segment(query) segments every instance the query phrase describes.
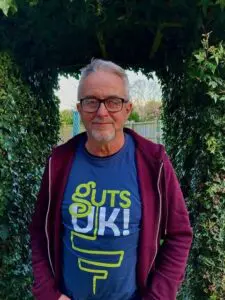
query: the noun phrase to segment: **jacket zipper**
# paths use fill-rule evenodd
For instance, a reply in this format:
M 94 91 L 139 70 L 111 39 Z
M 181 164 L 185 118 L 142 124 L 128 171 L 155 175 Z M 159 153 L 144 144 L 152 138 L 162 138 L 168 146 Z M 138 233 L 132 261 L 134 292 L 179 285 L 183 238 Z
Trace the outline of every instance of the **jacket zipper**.
M 148 271 L 148 276 L 149 274 L 156 257 L 158 250 L 158 240 L 160 225 L 161 221 L 162 207 L 162 198 L 159 185 L 160 183 L 160 179 L 162 171 L 163 165 L 163 161 L 160 166 L 159 174 L 158 177 L 157 182 L 157 186 L 159 197 L 159 203 L 160 207 L 159 212 L 158 224 L 156 234 L 156 245 L 155 250 L 156 248 L 153 259 L 151 263 Z M 146 285 L 148 277 L 147 275 L 145 282 L 145 286 Z
M 55 273 L 54 271 L 52 262 L 50 252 L 50 243 L 48 233 L 48 228 L 47 228 L 49 212 L 50 211 L 51 195 L 51 159 L 52 159 L 50 156 L 49 163 L 49 174 L 48 182 L 49 180 L 48 189 L 48 207 L 46 215 L 45 224 L 45 232 L 47 241 L 47 245 L 48 257 L 52 272 L 55 277 Z

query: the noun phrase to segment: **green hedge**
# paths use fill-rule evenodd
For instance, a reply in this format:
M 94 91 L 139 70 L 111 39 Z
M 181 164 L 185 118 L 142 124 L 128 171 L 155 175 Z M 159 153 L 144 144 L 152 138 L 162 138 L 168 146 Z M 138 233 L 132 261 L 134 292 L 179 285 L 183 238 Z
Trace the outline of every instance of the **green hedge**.
M 0 167 L 1 171 L 0 200 L 0 241 L 1 245 L 0 262 L 0 299 L 32 299 L 30 288 L 32 280 L 31 273 L 29 240 L 28 227 L 39 187 L 44 164 L 52 146 L 57 142 L 59 126 L 58 100 L 54 97 L 45 99 L 33 95 L 30 90 L 25 84 L 18 69 L 13 61 L 7 53 L 0 53 L 0 113 L 1 117 L 0 124 Z
M 204 35 L 201 48 L 193 54 L 180 71 L 180 76 L 176 75 L 172 72 L 167 74 L 167 80 L 164 85 L 164 112 L 163 116 L 164 126 L 164 136 L 168 151 L 171 156 L 182 185 L 183 190 L 188 206 L 194 233 L 194 239 L 187 269 L 186 279 L 178 299 L 193 300 L 203 300 L 207 299 L 216 300 L 225 299 L 225 50 L 222 43 L 215 46 L 209 46 L 209 35 Z

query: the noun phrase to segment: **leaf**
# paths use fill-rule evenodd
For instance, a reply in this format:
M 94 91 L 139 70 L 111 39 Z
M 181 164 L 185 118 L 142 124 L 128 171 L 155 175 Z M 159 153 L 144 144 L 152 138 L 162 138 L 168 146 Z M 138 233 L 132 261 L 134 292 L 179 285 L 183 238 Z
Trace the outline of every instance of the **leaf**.
M 215 60 L 218 66 L 219 63 L 219 59 L 218 56 L 215 56 Z
M 209 0 L 202 0 L 200 1 L 201 3 L 204 16 L 208 15 L 207 14 L 207 9 L 209 5 Z
M 11 12 L 13 13 L 17 12 L 17 6 L 14 0 L 0 0 L 0 10 L 2 10 L 6 17 L 7 15 L 8 17 L 9 10 L 13 11 Z
M 207 93 L 215 102 L 216 103 L 218 99 L 218 95 L 214 92 L 212 91 L 210 91 Z
M 8 227 L 7 229 L 6 225 L 0 225 L 0 238 L 4 241 L 8 238 L 9 234 Z
M 206 56 L 206 55 L 205 51 L 202 51 L 198 54 L 196 54 L 194 55 L 199 62 L 201 62 L 205 60 Z
M 218 86 L 217 82 L 213 81 L 210 81 L 209 84 L 209 86 L 213 88 L 214 89 Z
M 225 0 L 217 0 L 216 3 L 216 4 L 220 5 L 221 10 L 223 11 L 225 7 Z
M 211 71 L 214 75 L 215 72 L 217 67 L 215 64 L 211 63 L 209 63 L 208 61 L 207 66 Z
M 160 46 L 162 39 L 163 35 L 161 31 L 161 28 L 159 27 L 156 33 L 155 38 L 153 42 L 153 43 L 150 53 L 149 58 L 153 58 L 154 54 L 156 53 Z
M 34 6 L 38 4 L 38 0 L 29 0 L 29 4 L 30 6 Z
M 126 15 L 124 15 L 117 18 L 118 21 L 123 21 L 126 17 Z

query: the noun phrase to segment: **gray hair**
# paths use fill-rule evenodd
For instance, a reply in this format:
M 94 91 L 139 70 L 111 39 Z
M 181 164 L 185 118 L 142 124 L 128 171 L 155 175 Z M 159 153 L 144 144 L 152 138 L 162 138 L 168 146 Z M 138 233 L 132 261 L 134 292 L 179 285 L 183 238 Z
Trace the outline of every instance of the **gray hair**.
M 123 80 L 125 87 L 128 100 L 129 98 L 129 82 L 128 77 L 124 69 L 118 65 L 110 61 L 108 61 L 100 59 L 92 59 L 90 63 L 85 67 L 81 69 L 81 75 L 80 80 L 78 86 L 78 99 L 80 94 L 80 89 L 83 82 L 90 74 L 99 71 L 106 71 L 115 74 Z

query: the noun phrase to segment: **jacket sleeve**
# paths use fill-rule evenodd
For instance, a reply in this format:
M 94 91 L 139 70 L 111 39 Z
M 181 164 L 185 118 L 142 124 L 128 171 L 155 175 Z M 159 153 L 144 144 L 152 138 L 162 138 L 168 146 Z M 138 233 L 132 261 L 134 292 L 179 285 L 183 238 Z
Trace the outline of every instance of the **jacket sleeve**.
M 163 220 L 165 231 L 161 236 L 164 241 L 158 252 L 156 257 L 154 270 L 150 276 L 148 288 L 146 297 L 143 298 L 146 300 L 175 300 L 178 289 L 184 278 L 185 269 L 192 241 L 192 230 L 190 224 L 189 217 L 179 183 L 172 166 L 171 163 L 166 154 L 165 153 L 163 161 L 162 184 L 161 189 L 162 195 L 162 206 L 166 208 L 163 210 L 167 212 L 163 214 Z
M 58 300 L 61 294 L 55 286 L 54 277 L 48 260 L 47 241 L 45 233 L 45 222 L 48 206 L 48 197 L 49 181 L 48 176 L 49 170 L 49 162 L 46 166 L 42 180 L 40 189 L 35 207 L 35 209 L 29 229 L 30 233 L 31 240 L 32 260 L 32 265 L 34 280 L 32 291 L 35 299 L 40 300 Z

